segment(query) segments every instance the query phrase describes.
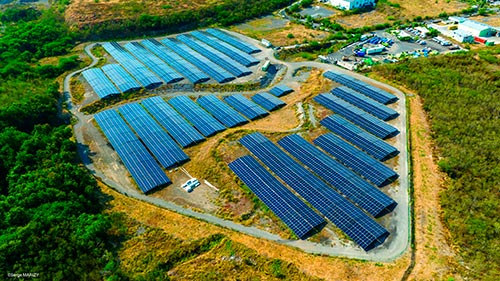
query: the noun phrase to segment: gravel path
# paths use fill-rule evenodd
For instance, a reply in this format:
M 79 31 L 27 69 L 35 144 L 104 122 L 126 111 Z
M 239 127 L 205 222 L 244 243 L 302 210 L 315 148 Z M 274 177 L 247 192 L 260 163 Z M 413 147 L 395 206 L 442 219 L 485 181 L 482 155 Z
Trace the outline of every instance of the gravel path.
M 287 71 L 281 83 L 285 84 L 289 81 L 293 81 L 292 74 L 296 68 L 306 66 L 346 73 L 360 79 L 389 89 L 397 95 L 399 99 L 397 111 L 401 114 L 394 125 L 398 127 L 401 132 L 398 136 L 397 148 L 401 151 L 399 164 L 396 170 L 401 176 L 399 180 L 400 184 L 399 188 L 390 191 L 392 198 L 398 202 L 398 206 L 394 212 L 389 229 L 391 233 L 389 240 L 381 246 L 367 253 L 357 246 L 345 246 L 341 245 L 327 246 L 307 241 L 297 240 L 286 240 L 274 234 L 252 227 L 245 226 L 207 214 L 196 212 L 190 209 L 184 208 L 161 199 L 147 196 L 140 193 L 136 190 L 127 189 L 108 178 L 94 167 L 87 155 L 88 151 L 85 147 L 83 140 L 82 126 L 86 125 L 90 118 L 80 112 L 71 102 L 70 83 L 71 77 L 95 65 L 99 61 L 91 54 L 90 50 L 96 43 L 85 46 L 85 51 L 92 59 L 92 64 L 67 76 L 64 81 L 64 91 L 63 100 L 77 121 L 74 127 L 75 136 L 78 144 L 78 152 L 87 168 L 95 177 L 124 195 L 191 217 L 198 219 L 229 229 L 257 237 L 266 239 L 297 248 L 310 253 L 386 262 L 395 260 L 407 250 L 409 243 L 409 213 L 408 180 L 409 174 L 408 170 L 406 124 L 405 94 L 395 88 L 368 78 L 364 76 L 341 69 L 333 65 L 316 62 L 289 63 L 276 60 L 272 54 L 272 49 L 262 49 L 274 63 L 285 64 Z M 258 46 L 258 41 L 233 33 L 237 36 Z M 313 113 L 311 105 L 309 114 Z

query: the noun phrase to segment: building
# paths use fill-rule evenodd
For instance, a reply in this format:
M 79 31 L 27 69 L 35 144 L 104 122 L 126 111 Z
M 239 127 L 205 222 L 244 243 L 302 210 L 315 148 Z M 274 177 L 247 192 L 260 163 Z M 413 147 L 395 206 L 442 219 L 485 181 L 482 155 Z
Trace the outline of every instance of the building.
M 494 29 L 490 26 L 486 24 L 470 20 L 467 20 L 463 22 L 458 24 L 458 29 L 469 33 L 473 36 L 482 37 L 488 37 L 494 34 Z
M 358 8 L 371 6 L 375 6 L 376 2 L 376 0 L 330 0 L 330 4 L 341 9 L 348 10 L 350 10 Z
M 469 33 L 465 31 L 461 30 L 455 30 L 452 35 L 453 39 L 461 43 L 470 43 L 474 41 L 474 37 Z

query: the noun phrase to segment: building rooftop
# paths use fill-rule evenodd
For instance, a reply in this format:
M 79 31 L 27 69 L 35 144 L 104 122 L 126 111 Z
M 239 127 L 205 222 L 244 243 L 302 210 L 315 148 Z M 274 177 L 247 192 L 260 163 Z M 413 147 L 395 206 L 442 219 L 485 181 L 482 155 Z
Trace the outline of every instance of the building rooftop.
M 492 28 L 492 27 L 484 23 L 479 22 L 471 20 L 467 20 L 459 24 L 462 26 L 465 26 L 473 29 L 480 30 L 486 29 L 488 28 Z

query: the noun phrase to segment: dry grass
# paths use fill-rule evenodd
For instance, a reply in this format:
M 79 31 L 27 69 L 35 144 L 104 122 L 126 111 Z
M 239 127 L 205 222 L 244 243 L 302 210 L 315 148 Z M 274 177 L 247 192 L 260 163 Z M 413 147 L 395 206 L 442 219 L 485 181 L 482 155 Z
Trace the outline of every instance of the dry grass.
M 65 13 L 66 21 L 77 26 L 82 26 L 90 23 L 94 24 L 104 22 L 110 20 L 119 20 L 134 17 L 138 15 L 146 13 L 152 15 L 166 16 L 171 13 L 186 10 L 194 10 L 221 2 L 217 0 L 197 0 L 187 1 L 165 0 L 77 0 L 73 0 L 67 8 Z
M 265 23 L 270 20 L 267 18 L 251 20 L 244 25 L 235 26 L 230 28 L 231 30 L 253 38 L 260 39 L 264 38 L 270 41 L 274 46 L 285 46 L 292 45 L 306 41 L 320 41 L 325 38 L 328 34 L 327 32 L 308 29 L 305 26 L 289 22 L 283 27 L 267 28 Z M 288 34 L 292 34 L 294 38 L 288 38 Z
M 349 28 L 356 28 L 366 26 L 370 26 L 387 22 L 391 22 L 387 19 L 390 16 L 397 20 L 403 21 L 407 19 L 411 20 L 418 16 L 424 17 L 426 16 L 435 17 L 444 12 L 450 13 L 459 11 L 467 7 L 468 5 L 462 2 L 455 0 L 448 1 L 446 0 L 418 0 L 414 1 L 400 0 L 391 0 L 390 3 L 399 4 L 400 8 L 391 7 L 387 5 L 377 7 L 376 10 L 366 13 L 348 16 L 344 16 L 340 13 L 335 14 L 331 18 Z
M 495 14 L 497 15 L 494 15 L 486 17 L 482 16 L 470 17 L 471 20 L 479 21 L 494 27 L 500 27 L 500 16 L 499 14 Z

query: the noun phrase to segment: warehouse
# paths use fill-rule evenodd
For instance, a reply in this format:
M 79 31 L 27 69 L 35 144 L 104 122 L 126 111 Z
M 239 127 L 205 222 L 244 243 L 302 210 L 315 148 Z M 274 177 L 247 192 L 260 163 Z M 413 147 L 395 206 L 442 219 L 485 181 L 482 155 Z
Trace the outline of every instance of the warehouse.
M 468 32 L 461 30 L 455 30 L 453 33 L 452 38 L 461 43 L 470 43 L 474 41 L 474 37 Z
M 482 37 L 487 37 L 491 36 L 494 32 L 493 28 L 490 26 L 486 24 L 470 20 L 466 20 L 458 25 L 458 29 L 469 33 L 473 36 Z
M 371 6 L 375 6 L 376 2 L 375 0 L 330 0 L 330 4 L 341 9 L 348 10 L 364 7 Z

